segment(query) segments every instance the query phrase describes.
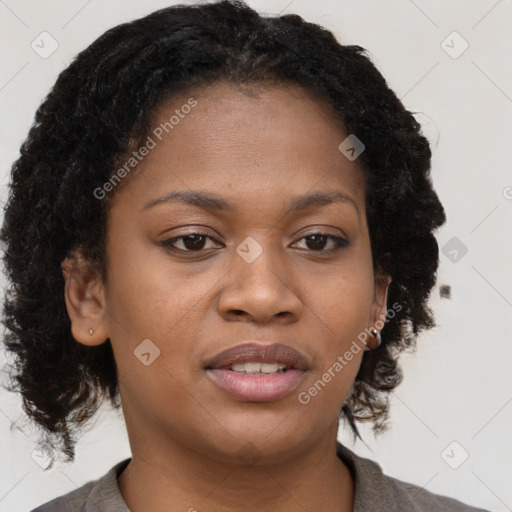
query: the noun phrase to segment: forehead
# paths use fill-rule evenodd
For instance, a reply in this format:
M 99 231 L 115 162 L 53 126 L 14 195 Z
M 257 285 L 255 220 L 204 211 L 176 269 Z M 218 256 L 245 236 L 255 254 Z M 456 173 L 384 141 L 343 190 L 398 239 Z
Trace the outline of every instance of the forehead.
M 279 131 L 286 127 L 285 137 L 296 136 L 299 143 L 304 138 L 311 139 L 328 138 L 336 132 L 336 141 L 345 130 L 341 117 L 330 108 L 325 100 L 315 93 L 293 84 L 263 85 L 240 85 L 221 82 L 191 90 L 164 102 L 153 113 L 150 125 L 157 127 L 169 121 L 173 113 L 178 114 L 193 97 L 197 103 L 189 117 L 194 120 L 181 123 L 184 119 L 180 119 L 181 130 L 172 129 L 172 134 L 193 131 L 204 140 L 210 139 L 214 140 L 224 133 L 231 132 L 235 134 L 239 128 L 245 132 L 251 131 L 255 141 L 258 139 L 256 132 L 263 129 L 262 138 L 270 132 L 279 140 Z M 246 140 L 249 150 L 251 141 Z
M 192 90 L 163 102 L 151 116 L 149 137 L 153 142 L 153 147 L 137 166 L 137 172 L 131 177 L 136 184 L 130 188 L 133 194 L 146 195 L 146 202 L 161 193 L 190 189 L 212 190 L 233 197 L 233 201 L 260 196 L 263 206 L 266 196 L 275 201 L 277 191 L 282 195 L 297 196 L 315 188 L 340 190 L 356 196 L 356 202 L 364 199 L 364 175 L 357 162 L 350 162 L 337 148 L 347 135 L 342 121 L 321 98 L 298 86 L 248 87 L 221 83 Z

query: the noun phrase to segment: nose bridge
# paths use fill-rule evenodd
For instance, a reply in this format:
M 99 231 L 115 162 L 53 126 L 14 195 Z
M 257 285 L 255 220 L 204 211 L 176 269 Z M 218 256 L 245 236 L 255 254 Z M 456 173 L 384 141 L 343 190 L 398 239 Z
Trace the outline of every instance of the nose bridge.
M 253 237 L 249 236 L 237 246 L 233 259 L 233 271 L 230 286 L 223 291 L 219 305 L 221 312 L 225 314 L 233 311 L 242 312 L 261 320 L 286 312 L 296 315 L 300 314 L 302 303 L 296 291 L 296 280 L 293 275 L 294 263 L 286 264 L 285 260 L 286 256 L 279 253 L 278 249 L 271 244 L 271 237 L 259 237 L 262 244 Z

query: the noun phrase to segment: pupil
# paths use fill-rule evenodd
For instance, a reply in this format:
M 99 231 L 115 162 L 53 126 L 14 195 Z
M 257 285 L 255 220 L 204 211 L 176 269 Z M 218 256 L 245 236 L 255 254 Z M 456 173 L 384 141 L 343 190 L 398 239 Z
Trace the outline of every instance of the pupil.
M 204 237 L 201 235 L 189 235 L 188 237 L 183 240 L 184 244 L 187 248 L 188 249 L 201 249 L 204 244 L 204 240 L 202 240 Z M 192 245 L 190 247 L 190 243 L 191 241 Z
M 322 235 L 312 235 L 309 237 L 310 241 L 313 240 L 313 243 L 319 243 L 320 247 L 312 247 L 318 249 L 322 249 L 325 244 L 325 239 L 324 241 L 323 239 L 326 238 Z M 322 239 L 323 241 L 324 243 L 322 243 L 318 242 L 318 239 Z

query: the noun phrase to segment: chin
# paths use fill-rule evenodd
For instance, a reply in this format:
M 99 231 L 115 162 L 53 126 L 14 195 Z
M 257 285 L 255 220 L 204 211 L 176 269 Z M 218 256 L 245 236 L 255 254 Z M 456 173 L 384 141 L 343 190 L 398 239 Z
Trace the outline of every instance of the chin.
M 313 440 L 315 430 L 318 432 L 326 429 L 304 428 L 307 426 L 302 424 L 300 429 L 297 428 L 297 418 L 290 420 L 294 415 L 277 417 L 272 416 L 270 421 L 266 421 L 267 415 L 257 418 L 244 416 L 236 418 L 232 422 L 225 426 L 227 431 L 222 434 L 224 435 L 202 440 L 204 444 L 201 450 L 203 454 L 209 453 L 213 459 L 230 464 L 255 465 L 282 463 L 286 459 L 297 454 L 299 449 Z

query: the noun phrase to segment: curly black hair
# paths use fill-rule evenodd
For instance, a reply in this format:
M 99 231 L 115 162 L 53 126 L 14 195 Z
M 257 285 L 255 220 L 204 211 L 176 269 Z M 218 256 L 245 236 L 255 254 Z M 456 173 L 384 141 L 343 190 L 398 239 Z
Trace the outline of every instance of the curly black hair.
M 107 31 L 80 53 L 62 73 L 38 110 L 18 160 L 13 164 L 8 202 L 0 237 L 6 246 L 3 259 L 9 282 L 4 301 L 5 346 L 13 357 L 9 390 L 21 393 L 24 410 L 42 431 L 46 448 L 57 449 L 73 462 L 77 434 L 106 398 L 117 409 L 120 405 L 118 374 L 110 341 L 89 348 L 73 339 L 64 299 L 64 281 L 61 262 L 78 249 L 94 269 L 105 279 L 105 242 L 109 197 L 99 201 L 94 192 L 111 178 L 122 158 L 147 134 L 151 116 L 163 101 L 196 87 L 223 81 L 235 86 L 298 85 L 325 101 L 349 132 L 365 143 L 365 151 L 358 157 L 365 179 L 367 217 L 375 276 L 386 274 L 392 278 L 387 303 L 400 305 L 383 329 L 381 347 L 365 353 L 356 380 L 340 412 L 358 437 L 356 421 L 372 420 L 376 433 L 386 427 L 389 393 L 403 380 L 397 359 L 403 349 L 415 346 L 418 332 L 436 325 L 427 301 L 435 283 L 439 257 L 434 231 L 446 221 L 445 212 L 432 185 L 430 174 L 431 150 L 418 122 L 402 104 L 361 46 L 340 44 L 331 32 L 296 15 L 262 16 L 242 2 L 225 0 L 215 3 L 172 6 Z

